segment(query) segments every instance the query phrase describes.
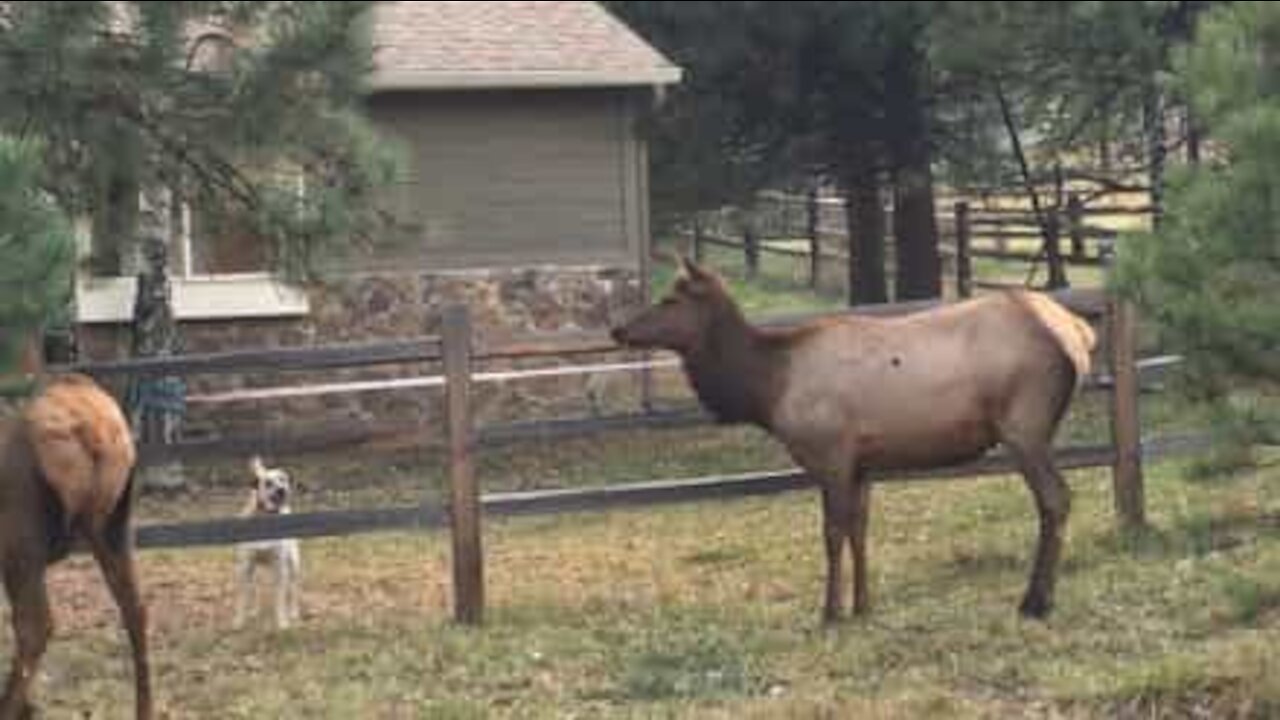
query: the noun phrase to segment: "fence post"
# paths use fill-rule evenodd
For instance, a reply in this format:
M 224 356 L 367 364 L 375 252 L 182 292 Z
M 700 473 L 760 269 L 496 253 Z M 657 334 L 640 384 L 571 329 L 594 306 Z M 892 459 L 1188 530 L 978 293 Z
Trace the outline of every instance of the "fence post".
M 1131 303 L 1115 296 L 1108 300 L 1107 333 L 1107 346 L 1113 383 L 1111 398 L 1111 427 L 1114 450 L 1113 479 L 1116 511 L 1123 527 L 1131 529 L 1145 526 L 1144 490 L 1139 407 L 1139 386 L 1136 363 L 1136 311 Z
M 956 265 L 957 295 L 961 298 L 972 297 L 972 269 L 970 249 L 971 243 L 971 231 L 968 202 L 961 201 L 955 203 L 954 210 L 956 234 Z
M 451 491 L 449 508 L 453 555 L 453 577 L 455 596 L 455 619 L 461 623 L 476 625 L 481 624 L 484 604 L 483 560 L 481 542 L 481 524 L 479 494 L 472 461 L 473 438 L 470 399 L 472 330 L 468 308 L 464 305 L 451 305 L 445 309 L 443 321 L 443 341 Z
M 744 225 L 743 236 L 743 246 L 746 269 L 746 276 L 748 280 L 753 280 L 757 277 L 759 268 L 759 239 L 753 222 L 749 221 Z
M 1048 288 L 1053 289 L 1064 288 L 1069 285 L 1061 253 L 1060 240 L 1060 222 L 1058 208 L 1050 208 L 1047 213 L 1047 223 L 1045 243 L 1046 256 L 1049 271 Z
M 693 250 L 693 258 L 696 263 L 701 264 L 704 262 L 704 235 L 705 231 L 701 213 L 696 213 L 693 222 L 693 234 L 692 238 Z
M 1077 193 L 1070 193 L 1067 202 L 1067 209 L 1072 259 L 1076 261 L 1083 261 L 1086 255 L 1084 233 L 1084 222 L 1083 205 Z
M 818 198 L 818 187 L 816 182 L 811 184 L 807 191 L 806 202 L 807 225 L 806 229 L 809 241 L 809 256 L 810 261 L 809 274 L 810 287 L 814 289 L 819 288 L 821 272 L 821 259 L 819 229 L 819 214 L 820 210 Z

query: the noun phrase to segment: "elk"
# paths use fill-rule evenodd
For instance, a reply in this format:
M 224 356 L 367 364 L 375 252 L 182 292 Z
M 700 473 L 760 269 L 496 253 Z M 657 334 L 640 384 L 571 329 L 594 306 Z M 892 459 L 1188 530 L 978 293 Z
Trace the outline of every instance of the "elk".
M 821 489 L 827 574 L 822 619 L 829 624 L 841 618 L 843 549 L 847 540 L 852 560 L 852 611 L 856 616 L 868 612 L 867 532 L 871 485 L 868 471 L 939 467 L 973 460 L 1000 442 L 1018 466 L 1039 513 L 1039 535 L 1029 581 L 1018 611 L 1025 617 L 1043 619 L 1051 612 L 1063 528 L 1070 510 L 1070 492 L 1054 464 L 1051 445 L 1057 428 L 1089 368 L 1096 335 L 1089 325 L 1044 294 L 1024 290 L 1006 291 L 896 317 L 848 316 L 818 319 L 785 329 L 750 325 L 718 275 L 682 256 L 680 274 L 667 296 L 611 332 L 616 342 L 626 347 L 674 350 L 701 405 L 719 422 L 756 424 L 781 442 L 796 462 Z
M 20 415 L 0 427 L 0 563 L 16 641 L 12 666 L 0 704 L 0 720 L 31 717 L 30 689 L 53 629 L 45 581 L 46 568 L 68 556 L 77 540 L 87 543 L 120 610 L 132 646 L 137 719 L 148 720 L 153 717 L 146 635 L 146 610 L 137 584 L 130 519 L 136 450 L 129 428 L 116 401 L 88 377 L 70 374 L 49 379 Z

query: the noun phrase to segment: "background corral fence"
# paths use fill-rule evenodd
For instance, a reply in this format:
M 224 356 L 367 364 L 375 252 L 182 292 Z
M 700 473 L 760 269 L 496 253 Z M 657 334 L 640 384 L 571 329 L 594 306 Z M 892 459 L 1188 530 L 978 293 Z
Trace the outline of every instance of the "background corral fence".
M 1007 190 L 984 199 L 939 199 L 937 217 L 941 261 L 955 281 L 957 297 L 971 297 L 973 290 L 1035 285 L 1052 290 L 1071 286 L 1067 270 L 1072 267 L 1102 267 L 1108 262 L 1111 249 L 1122 231 L 1146 226 L 1154 210 L 1147 202 L 1123 202 L 1123 198 L 1095 193 L 1066 192 L 1061 203 L 1041 208 L 1038 214 L 1013 191 Z M 744 274 L 750 280 L 760 275 L 762 258 L 770 256 L 790 260 L 802 266 L 796 273 L 808 287 L 818 290 L 829 277 L 846 278 L 851 255 L 844 197 L 809 192 L 803 195 L 766 191 L 759 194 L 751 208 L 727 207 L 697 214 L 679 228 L 678 234 L 697 262 L 705 261 L 710 247 L 720 248 L 740 255 Z M 973 264 L 984 260 L 1007 270 L 1000 275 L 1026 276 L 1016 281 L 1006 277 L 986 277 Z M 892 236 L 892 208 L 885 207 L 886 233 Z M 894 243 L 886 242 L 886 258 L 892 263 Z M 1046 274 L 1037 276 L 1042 266 Z
M 348 368 L 397 363 L 443 363 L 443 374 L 375 381 L 380 387 L 443 388 L 450 491 L 446 502 L 432 502 L 424 486 L 422 503 L 299 513 L 291 515 L 144 524 L 137 528 L 137 543 L 142 548 L 191 547 L 283 538 L 311 538 L 381 531 L 449 527 L 452 535 L 455 618 L 463 623 L 481 623 L 484 605 L 483 517 L 541 514 L 724 499 L 781 493 L 808 487 L 811 481 L 797 469 L 581 488 L 481 494 L 473 471 L 475 453 L 486 447 L 528 440 L 547 440 L 628 429 L 687 427 L 711 422 L 696 408 L 473 426 L 471 390 L 475 383 L 539 376 L 539 370 L 488 372 L 475 366 L 490 361 L 539 358 L 561 360 L 622 350 L 602 335 L 554 334 L 477 347 L 467 307 L 453 305 L 445 311 L 442 335 L 371 344 L 245 351 L 84 364 L 67 368 L 99 377 L 183 375 Z M 1116 513 L 1122 527 L 1144 524 L 1143 459 L 1202 448 L 1200 437 L 1142 438 L 1138 410 L 1141 374 L 1163 368 L 1177 358 L 1137 359 L 1133 309 L 1097 291 L 1067 290 L 1054 293 L 1058 300 L 1100 328 L 1105 371 L 1092 374 L 1084 388 L 1110 394 L 1110 443 L 1061 447 L 1054 454 L 1060 469 L 1111 467 Z M 297 435 L 235 437 L 142 446 L 140 456 L 145 465 L 177 459 L 245 457 L 255 453 L 294 452 L 368 442 L 387 429 L 371 426 Z M 976 462 L 939 469 L 875 476 L 875 480 L 946 478 L 1013 472 L 1010 459 L 995 453 Z M 226 395 L 296 395 L 361 390 L 366 383 L 337 383 L 232 391 Z M 553 373 L 628 372 L 673 362 L 664 360 L 553 367 Z M 934 301 L 859 307 L 851 312 L 880 315 L 903 314 L 936 305 Z M 766 319 L 765 324 L 791 323 L 814 315 Z M 426 444 L 440 446 L 433 436 Z

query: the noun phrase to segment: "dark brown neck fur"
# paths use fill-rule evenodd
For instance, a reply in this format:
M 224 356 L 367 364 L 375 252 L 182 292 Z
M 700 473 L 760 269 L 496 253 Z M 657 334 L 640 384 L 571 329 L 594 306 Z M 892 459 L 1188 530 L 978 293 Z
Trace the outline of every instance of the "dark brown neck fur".
M 749 325 L 731 301 L 725 298 L 714 308 L 713 319 L 699 346 L 683 355 L 684 370 L 702 405 L 721 423 L 750 423 L 769 429 L 774 406 L 782 394 L 786 359 L 784 349 L 772 333 L 767 334 Z

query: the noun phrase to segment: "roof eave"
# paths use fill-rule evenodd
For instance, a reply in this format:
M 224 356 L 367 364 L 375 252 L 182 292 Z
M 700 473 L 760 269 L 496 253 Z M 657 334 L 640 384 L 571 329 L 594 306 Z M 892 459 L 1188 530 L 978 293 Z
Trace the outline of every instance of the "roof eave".
M 677 67 L 655 67 L 639 69 L 594 71 L 454 71 L 450 72 L 389 70 L 374 71 L 369 78 L 369 88 L 374 91 L 419 90 L 468 90 L 491 89 L 570 88 L 637 86 L 661 86 L 680 83 L 683 71 Z

